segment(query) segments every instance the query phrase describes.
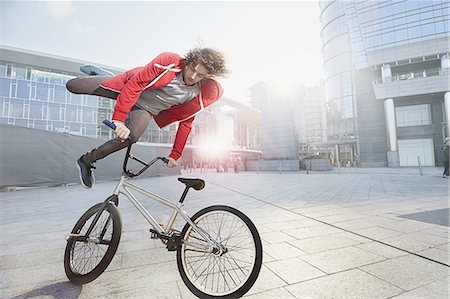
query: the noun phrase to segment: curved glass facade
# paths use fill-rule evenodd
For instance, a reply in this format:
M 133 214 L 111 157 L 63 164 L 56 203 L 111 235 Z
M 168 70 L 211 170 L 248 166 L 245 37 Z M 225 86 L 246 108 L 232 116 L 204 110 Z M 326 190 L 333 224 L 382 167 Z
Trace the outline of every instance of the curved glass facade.
M 440 60 L 449 50 L 442 51 L 431 56 L 415 57 L 409 57 L 404 47 L 417 47 L 422 41 L 425 48 L 430 40 L 444 40 L 450 36 L 450 17 L 449 12 L 450 4 L 449 0 L 427 0 L 359 1 L 353 0 L 349 1 L 336 0 L 332 1 L 320 1 L 322 31 L 321 35 L 323 44 L 322 51 L 324 59 L 325 87 L 325 94 L 327 106 L 328 140 L 337 144 L 356 144 L 358 140 L 358 129 L 357 96 L 356 91 L 362 87 L 355 85 L 357 73 L 363 71 L 369 74 L 371 70 L 377 70 L 375 81 L 381 82 L 380 66 L 384 64 L 390 64 L 393 69 L 389 69 L 389 81 L 429 77 L 433 75 L 441 75 Z M 406 56 L 395 61 L 377 62 L 381 65 L 369 65 L 368 58 L 373 57 L 372 53 L 384 53 L 403 46 L 401 55 Z M 373 88 L 367 85 L 367 90 Z
M 396 46 L 447 36 L 449 33 L 449 2 L 446 0 L 435 0 L 431 1 L 390 1 L 368 2 L 352 2 L 357 13 L 360 26 L 361 33 L 364 38 L 365 46 L 367 51 L 376 50 Z
M 322 53 L 324 58 L 325 85 L 325 94 L 327 106 L 328 130 L 327 136 L 331 140 L 341 140 L 347 136 L 352 136 L 354 129 L 352 118 L 354 117 L 352 99 L 353 99 L 352 90 L 352 60 L 349 42 L 350 38 L 347 22 L 346 9 L 344 2 L 330 1 L 320 1 L 322 30 L 321 34 L 323 43 Z

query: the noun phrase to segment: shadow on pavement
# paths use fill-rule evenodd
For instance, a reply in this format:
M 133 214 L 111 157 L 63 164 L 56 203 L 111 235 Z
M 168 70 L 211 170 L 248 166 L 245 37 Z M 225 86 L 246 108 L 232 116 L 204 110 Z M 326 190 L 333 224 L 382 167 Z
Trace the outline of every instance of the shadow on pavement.
M 52 284 L 33 290 L 26 293 L 15 296 L 13 299 L 20 299 L 40 297 L 43 296 L 51 298 L 60 299 L 74 299 L 78 298 L 81 292 L 82 287 L 73 284 L 69 282 L 60 282 Z

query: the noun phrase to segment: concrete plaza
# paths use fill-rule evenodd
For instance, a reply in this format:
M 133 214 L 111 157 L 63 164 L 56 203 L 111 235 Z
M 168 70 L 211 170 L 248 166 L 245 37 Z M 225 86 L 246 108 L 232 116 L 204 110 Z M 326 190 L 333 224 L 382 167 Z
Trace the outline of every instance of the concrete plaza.
M 345 169 L 328 172 L 259 172 L 224 173 L 206 172 L 183 173 L 182 177 L 201 177 L 207 182 L 203 191 L 190 191 L 185 203 L 186 210 L 191 214 L 204 207 L 214 204 L 224 204 L 234 206 L 248 215 L 256 225 L 262 237 L 264 253 L 263 265 L 259 278 L 245 297 L 254 298 L 448 298 L 450 285 L 448 208 L 450 179 L 441 178 L 441 168 L 425 168 L 421 177 L 417 169 Z M 150 240 L 149 226 L 128 201 L 122 198 L 119 206 L 123 221 L 123 234 L 117 253 L 108 269 L 97 280 L 82 286 L 75 286 L 68 282 L 63 267 L 65 237 L 85 210 L 111 193 L 117 182 L 99 182 L 92 190 L 85 190 L 79 185 L 30 189 L 0 193 L 0 298 L 194 298 L 181 279 L 177 269 L 175 253 L 166 251 L 160 241 Z M 136 179 L 136 183 L 174 201 L 178 199 L 184 186 L 176 180 L 177 176 Z M 157 203 L 145 202 L 145 206 L 161 221 L 166 221 L 168 211 Z

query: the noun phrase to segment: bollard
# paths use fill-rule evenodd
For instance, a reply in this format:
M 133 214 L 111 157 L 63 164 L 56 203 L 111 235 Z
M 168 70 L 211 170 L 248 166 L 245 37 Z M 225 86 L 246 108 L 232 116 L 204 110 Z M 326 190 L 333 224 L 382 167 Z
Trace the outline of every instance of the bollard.
M 417 156 L 418 163 L 420 176 L 424 176 L 423 175 L 422 169 L 420 156 Z
M 338 175 L 340 175 L 340 161 L 337 161 L 338 169 Z
M 282 173 L 281 166 L 282 168 L 282 163 L 280 160 L 279 165 L 279 171 L 280 175 Z
M 308 175 L 309 174 L 310 162 L 308 159 L 307 161 L 305 161 L 306 174 Z
M 259 161 L 257 161 L 256 167 L 256 171 L 258 175 L 259 173 Z

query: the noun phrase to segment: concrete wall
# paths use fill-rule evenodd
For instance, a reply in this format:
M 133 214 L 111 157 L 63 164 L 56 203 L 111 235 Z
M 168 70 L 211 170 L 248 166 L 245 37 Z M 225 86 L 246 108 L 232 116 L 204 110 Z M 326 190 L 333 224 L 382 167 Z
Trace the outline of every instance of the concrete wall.
M 383 101 L 376 100 L 374 92 L 371 85 L 372 75 L 370 71 L 366 70 L 364 71 L 357 71 L 355 76 L 356 84 L 357 107 L 358 121 L 359 148 L 360 150 L 360 167 L 387 167 L 387 141 L 385 121 Z
M 262 157 L 265 159 L 288 159 L 298 156 L 298 142 L 297 133 L 295 126 L 293 111 L 288 105 L 281 105 L 278 103 L 270 103 L 265 106 L 262 112 L 261 119 L 261 134 L 260 141 L 261 139 Z
M 369 65 L 376 65 L 412 58 L 440 54 L 445 53 L 449 51 L 450 37 L 443 37 L 439 38 L 411 43 L 405 45 L 388 48 L 370 52 L 368 54 L 368 59 Z
M 410 79 L 412 80 L 394 81 L 386 83 L 378 84 L 373 84 L 374 91 L 377 99 L 382 99 L 402 97 L 415 95 L 424 93 L 424 91 L 427 93 L 434 93 L 445 92 L 450 90 L 450 75 L 442 75 L 429 77 Z
M 40 186 L 52 186 L 71 183 L 79 183 L 78 169 L 75 164 L 76 160 L 84 153 L 102 144 L 106 140 L 78 136 L 62 133 L 52 132 L 15 126 L 0 124 L 0 171 L 0 188 L 15 186 L 19 187 Z M 121 175 L 125 150 L 112 154 L 98 163 L 95 172 L 96 181 L 102 181 L 118 179 Z M 148 161 L 157 156 L 168 156 L 170 149 L 152 147 L 141 144 L 135 144 L 132 151 L 137 156 Z M 158 161 L 154 166 L 147 170 L 142 176 L 147 177 L 174 174 L 179 174 L 179 168 L 169 169 L 165 167 Z M 133 169 L 139 170 L 135 163 Z
M 300 170 L 299 165 L 299 160 L 261 160 L 257 161 L 248 161 L 248 170 L 251 171 L 280 171 L 280 167 L 281 167 L 281 171 L 296 171 Z

